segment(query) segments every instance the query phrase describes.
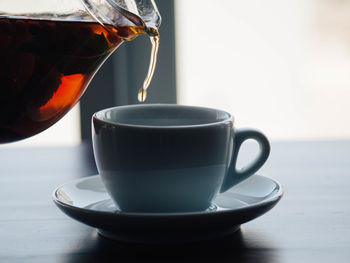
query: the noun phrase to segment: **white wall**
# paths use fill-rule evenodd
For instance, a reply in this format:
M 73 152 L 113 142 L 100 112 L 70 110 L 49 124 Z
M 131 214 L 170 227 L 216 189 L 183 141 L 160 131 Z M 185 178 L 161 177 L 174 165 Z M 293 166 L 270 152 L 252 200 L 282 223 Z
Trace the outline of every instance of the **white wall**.
M 176 32 L 177 46 L 178 102 L 182 104 L 200 105 L 220 108 L 231 112 L 235 116 L 237 127 L 255 127 L 261 129 L 272 139 L 329 139 L 350 138 L 350 15 L 350 1 L 314 0 L 250 0 L 244 1 L 220 0 L 216 1 L 202 0 L 175 0 L 177 17 Z

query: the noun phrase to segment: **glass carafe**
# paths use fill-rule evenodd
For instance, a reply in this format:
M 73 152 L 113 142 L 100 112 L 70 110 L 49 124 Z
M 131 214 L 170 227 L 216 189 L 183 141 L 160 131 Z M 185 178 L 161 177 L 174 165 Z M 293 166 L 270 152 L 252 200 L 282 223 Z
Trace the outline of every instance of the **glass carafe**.
M 74 106 L 84 92 L 95 73 L 112 52 L 116 50 L 124 41 L 129 41 L 144 33 L 155 35 L 160 24 L 160 16 L 153 0 L 10 0 L 0 2 L 0 143 L 16 141 L 36 134 L 49 127 L 57 121 Z

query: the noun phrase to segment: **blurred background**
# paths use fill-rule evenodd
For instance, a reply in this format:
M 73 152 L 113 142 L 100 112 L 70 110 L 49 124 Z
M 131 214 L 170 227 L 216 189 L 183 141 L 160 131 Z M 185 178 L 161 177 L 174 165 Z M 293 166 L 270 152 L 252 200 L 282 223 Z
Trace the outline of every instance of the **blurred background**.
M 176 76 L 165 71 L 170 67 L 159 64 L 149 91 L 149 102 L 171 102 L 220 108 L 231 112 L 235 117 L 237 127 L 256 127 L 263 131 L 272 140 L 329 140 L 350 139 L 350 0 L 255 0 L 243 1 L 221 0 L 216 1 L 202 0 L 181 0 L 171 1 L 157 0 L 163 19 L 161 30 L 161 61 L 169 61 L 175 65 Z M 60 121 L 45 132 L 24 141 L 6 145 L 6 147 L 76 145 L 81 142 L 81 114 L 79 104 Z M 146 36 L 122 45 L 111 60 L 117 60 L 124 49 L 137 47 L 143 45 L 144 54 L 138 58 L 143 61 L 140 65 L 141 70 L 132 72 L 142 80 L 147 70 L 150 46 Z M 96 77 L 113 73 L 113 62 L 107 62 Z M 160 96 L 158 91 L 174 85 L 175 91 Z M 89 87 L 87 93 L 94 90 L 99 85 L 97 81 Z M 138 90 L 142 82 L 138 85 L 134 83 L 132 89 Z M 116 89 L 131 89 L 127 84 Z M 175 57 L 169 53 L 174 45 Z M 101 105 L 114 106 L 111 102 L 104 104 L 102 100 Z M 135 99 L 123 103 L 137 103 Z M 106 67 L 112 67 L 107 74 Z M 117 101 L 114 105 L 124 104 Z M 156 81 L 162 77 L 162 83 Z M 91 110 L 98 111 L 101 107 Z

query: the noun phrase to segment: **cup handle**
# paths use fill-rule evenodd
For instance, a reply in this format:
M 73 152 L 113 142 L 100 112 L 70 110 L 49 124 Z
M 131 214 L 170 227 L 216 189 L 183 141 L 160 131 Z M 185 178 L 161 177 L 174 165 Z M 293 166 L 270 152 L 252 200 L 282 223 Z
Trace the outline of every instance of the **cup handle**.
M 252 129 L 240 129 L 235 131 L 233 146 L 234 147 L 230 163 L 225 177 L 222 185 L 220 191 L 222 193 L 226 191 L 255 173 L 266 161 L 269 155 L 270 151 L 270 144 L 267 138 L 264 134 L 259 131 Z M 239 150 L 243 142 L 249 139 L 253 139 L 257 141 L 259 145 L 260 152 L 254 161 L 241 169 L 237 170 L 236 166 Z

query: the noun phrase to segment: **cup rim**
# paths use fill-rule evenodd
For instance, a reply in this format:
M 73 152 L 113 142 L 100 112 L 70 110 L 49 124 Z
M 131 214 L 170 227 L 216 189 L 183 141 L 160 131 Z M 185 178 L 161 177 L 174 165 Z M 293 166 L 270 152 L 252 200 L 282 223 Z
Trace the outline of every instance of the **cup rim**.
M 92 117 L 93 121 L 96 120 L 113 126 L 117 126 L 135 128 L 159 129 L 176 129 L 197 128 L 210 127 L 219 125 L 224 124 L 232 123 L 232 126 L 234 126 L 234 117 L 230 113 L 220 109 L 200 106 L 185 105 L 179 104 L 156 103 L 154 104 L 134 104 L 119 106 L 111 107 L 104 109 L 98 111 L 94 113 Z M 132 108 L 136 108 L 139 107 L 173 107 L 189 108 L 201 110 L 208 110 L 212 111 L 221 112 L 227 115 L 225 119 L 208 123 L 195 124 L 183 125 L 168 125 L 160 126 L 154 125 L 134 124 L 130 124 L 112 121 L 103 119 L 97 115 L 99 115 L 112 110 L 119 109 Z

